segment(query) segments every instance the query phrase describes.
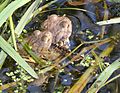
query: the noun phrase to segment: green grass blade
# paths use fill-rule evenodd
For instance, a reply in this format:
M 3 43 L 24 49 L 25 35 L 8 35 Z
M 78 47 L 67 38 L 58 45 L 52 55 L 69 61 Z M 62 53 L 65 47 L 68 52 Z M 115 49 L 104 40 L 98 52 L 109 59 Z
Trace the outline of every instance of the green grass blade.
M 30 17 L 28 16 L 33 17 L 33 14 L 35 13 L 30 12 L 33 11 L 36 6 L 31 5 L 30 8 L 28 8 L 28 10 L 26 12 L 21 19 L 19 23 L 15 29 L 15 33 L 19 36 L 21 33 L 29 18 Z M 42 7 L 36 10 L 38 11 L 39 9 L 39 12 L 43 10 L 42 9 L 46 8 L 47 7 L 51 4 L 52 4 L 56 1 L 58 0 L 55 0 L 51 2 L 52 3 L 47 4 Z M 7 55 L 2 51 L 1 53 L 0 51 L 0 55 L 4 56 L 3 57 L 3 59 L 0 59 L 1 60 L 1 64 L 5 63 L 4 62 L 4 61 Z M 37 3 L 33 3 L 34 5 L 38 5 L 36 4 L 42 0 L 36 0 L 35 2 Z M 0 67 L 1 70 L 2 65 Z M 32 9 L 31 11 L 29 9 Z M 10 38 L 9 41 L 11 40 Z M 38 2 L 36 2 L 36 1 L 37 1 Z M 31 6 L 32 6 L 32 7 L 31 8 Z M 32 13 L 32 14 L 31 15 L 31 13 Z M 26 18 L 25 19 L 25 17 L 26 17 Z
M 10 1 L 11 0 L 6 0 L 1 4 L 0 5 L 0 12 L 5 8 Z
M 24 28 L 27 22 L 31 17 L 33 12 L 34 12 L 35 8 L 37 8 L 37 7 L 40 3 L 42 0 L 37 0 L 32 3 L 32 4 L 25 13 L 20 20 L 20 21 L 16 28 L 15 27 L 15 32 L 18 36 L 18 38 Z
M 40 1 L 41 0 L 36 0 L 28 9 L 21 19 L 15 30 L 16 34 L 19 35 L 21 34 L 21 32 L 23 29 L 25 25 L 25 24 L 27 20 L 28 22 L 29 16 L 31 16 L 33 11 L 36 7 Z M 0 64 L 1 62 L 0 66 L 1 64 L 0 68 L 1 70 L 2 64 L 3 64 L 5 59 L 7 55 L 2 51 L 1 53 L 0 51 L 0 55 L 2 55 L 2 58 L 0 58 L 0 62 L 1 60 Z M 8 41 L 11 42 L 11 38 L 10 37 Z
M 28 53 L 35 61 L 37 63 L 41 65 L 42 66 L 46 65 L 46 61 L 41 58 L 40 58 L 31 50 L 27 44 L 23 44 L 22 42 L 20 43 L 24 46 L 23 47 Z
M 27 22 L 33 15 L 32 13 L 33 13 L 33 10 L 36 8 L 36 6 L 38 5 L 38 3 L 40 3 L 41 0 L 36 0 L 36 1 L 34 1 L 34 3 L 28 9 L 21 19 L 18 25 L 17 25 L 17 27 L 15 28 L 15 33 L 19 36 L 21 33 L 25 25 L 26 25 Z M 2 62 L 0 62 L 1 63 L 0 65 L 1 65 L 0 68 L 1 70 L 2 64 L 4 63 L 4 61 L 7 55 L 3 51 L 2 52 L 0 52 L 0 55 L 2 55 L 4 57 L 0 58 L 0 61 L 2 61 Z M 9 42 L 11 41 L 11 39 L 9 39 Z M 23 0 L 20 0 L 21 3 Z M 0 27 L 3 23 L 2 24 L 0 23 Z M 43 8 L 41 8 L 41 11 Z M 43 7 L 46 8 L 47 6 L 46 7 Z M 27 70 L 26 68 L 25 70 Z M 53 4 L 51 3 L 51 4 Z M 3 59 L 3 58 L 5 58 Z M 3 11 L 4 11 L 4 10 Z M 40 11 L 39 11 L 40 12 Z M 1 16 L 1 15 L 0 15 Z M 5 20 L 4 20 L 5 21 Z M 0 22 L 1 22 L 1 21 Z
M 3 51 L 1 51 L 0 54 L 0 70 L 2 68 L 5 58 L 6 60 L 7 54 Z
M 0 14 L 0 28 L 5 21 L 6 21 L 9 16 L 11 16 L 14 11 L 20 7 L 24 5 L 30 1 L 32 0 L 16 0 L 12 2 L 4 9 L 3 10 Z
M 89 89 L 87 93 L 97 93 L 98 91 L 102 86 L 102 85 L 106 84 L 105 83 L 112 74 L 113 72 L 119 68 L 120 68 L 120 58 L 118 59 L 105 69 L 100 75 L 97 79 L 92 85 Z M 104 78 L 103 79 L 103 77 L 104 77 Z M 95 86 L 96 86 L 96 87 L 95 88 Z
M 17 52 L 17 47 L 16 38 L 14 30 L 14 25 L 13 20 L 11 15 L 9 18 L 9 22 L 11 33 L 12 40 L 14 47 L 14 48 Z
M 9 45 L 11 44 L 8 44 L 0 35 L 0 47 L 10 56 L 22 67 L 31 75 L 35 78 L 38 78 L 37 74 L 35 73 L 33 69 L 29 66 L 19 54 Z
M 109 0 L 110 2 L 119 3 L 120 1 L 120 0 Z

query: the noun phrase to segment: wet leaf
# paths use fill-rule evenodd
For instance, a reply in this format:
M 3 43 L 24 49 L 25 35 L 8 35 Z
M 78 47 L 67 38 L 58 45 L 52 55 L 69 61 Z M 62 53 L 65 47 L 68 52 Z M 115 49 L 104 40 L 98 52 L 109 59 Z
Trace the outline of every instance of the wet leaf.
M 91 74 L 95 72 L 97 67 L 93 66 L 92 66 L 88 68 L 85 72 L 79 79 L 72 87 L 68 93 L 81 93 L 83 89 L 86 85 L 87 83 L 91 78 L 91 76 L 92 78 L 94 74 Z M 93 93 L 94 93 L 94 92 L 93 91 Z

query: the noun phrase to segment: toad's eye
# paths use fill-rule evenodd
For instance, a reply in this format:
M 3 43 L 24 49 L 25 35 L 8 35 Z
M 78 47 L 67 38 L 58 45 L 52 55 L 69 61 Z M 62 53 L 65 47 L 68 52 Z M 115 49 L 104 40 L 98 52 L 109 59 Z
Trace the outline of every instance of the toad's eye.
M 66 21 L 62 21 L 59 25 L 60 27 L 65 28 L 67 24 L 67 22 Z
M 52 34 L 49 32 L 45 33 L 41 38 L 41 42 L 42 41 L 46 43 L 49 42 L 52 38 Z
M 46 41 L 47 40 L 47 36 L 42 36 L 41 41 Z

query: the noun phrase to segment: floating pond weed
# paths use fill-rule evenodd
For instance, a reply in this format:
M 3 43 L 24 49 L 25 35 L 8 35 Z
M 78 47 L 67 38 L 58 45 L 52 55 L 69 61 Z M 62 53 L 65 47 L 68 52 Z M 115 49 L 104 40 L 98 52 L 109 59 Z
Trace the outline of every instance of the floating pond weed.
M 28 85 L 28 84 L 34 80 L 24 69 L 17 64 L 16 67 L 16 69 L 12 72 L 7 72 L 6 75 L 10 77 L 13 82 L 16 82 L 16 85 L 13 89 L 15 93 L 26 93 Z

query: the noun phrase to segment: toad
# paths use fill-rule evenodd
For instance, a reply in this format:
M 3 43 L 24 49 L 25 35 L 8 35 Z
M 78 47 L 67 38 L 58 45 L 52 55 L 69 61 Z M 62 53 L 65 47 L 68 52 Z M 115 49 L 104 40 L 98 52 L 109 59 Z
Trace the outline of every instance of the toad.
M 72 30 L 72 24 L 69 18 L 65 16 L 59 16 L 55 14 L 53 14 L 49 16 L 48 17 L 43 23 L 41 27 L 42 27 L 43 31 L 39 31 L 39 30 L 34 31 L 32 35 L 27 37 L 27 41 L 30 46 L 32 46 L 32 50 L 38 55 L 41 57 L 43 57 L 52 60 L 56 59 L 56 56 L 57 58 L 60 54 L 54 51 L 53 53 L 54 48 L 53 50 L 52 45 L 56 45 L 66 47 L 68 48 L 69 46 L 69 37 L 71 36 Z M 52 56 L 52 58 L 48 58 L 51 56 Z

